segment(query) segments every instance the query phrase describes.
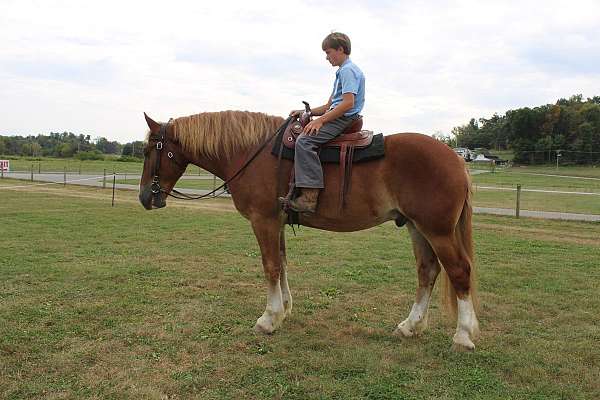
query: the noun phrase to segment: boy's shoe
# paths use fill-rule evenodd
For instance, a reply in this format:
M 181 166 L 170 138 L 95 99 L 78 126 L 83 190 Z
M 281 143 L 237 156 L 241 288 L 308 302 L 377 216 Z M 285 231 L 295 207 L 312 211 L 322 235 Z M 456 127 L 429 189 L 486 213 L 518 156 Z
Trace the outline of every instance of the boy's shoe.
M 290 208 L 294 211 L 301 213 L 313 213 L 316 211 L 317 201 L 320 189 L 316 188 L 301 188 L 301 195 L 294 199 L 288 202 Z

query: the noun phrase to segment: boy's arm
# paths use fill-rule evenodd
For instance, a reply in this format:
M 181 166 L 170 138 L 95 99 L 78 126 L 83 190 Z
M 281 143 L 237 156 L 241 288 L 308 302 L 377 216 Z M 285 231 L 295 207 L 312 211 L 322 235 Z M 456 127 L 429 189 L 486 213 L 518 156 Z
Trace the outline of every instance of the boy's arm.
M 331 106 L 332 100 L 332 98 L 331 95 L 326 104 L 312 109 L 312 115 L 317 116 L 321 116 L 326 113 L 330 106 Z
M 342 102 L 335 107 L 334 109 L 327 111 L 320 117 L 311 121 L 304 129 L 303 132 L 308 135 L 312 135 L 316 134 L 321 127 L 327 122 L 331 121 L 342 116 L 345 112 L 351 109 L 354 105 L 354 101 L 355 95 L 352 93 L 344 93 L 342 96 Z
M 329 108 L 331 105 L 332 99 L 331 95 L 327 103 L 327 104 L 314 108 L 311 109 L 312 115 L 315 116 L 320 116 L 324 114 Z M 299 116 L 305 111 L 302 109 L 300 110 L 292 110 L 289 115 L 292 116 Z

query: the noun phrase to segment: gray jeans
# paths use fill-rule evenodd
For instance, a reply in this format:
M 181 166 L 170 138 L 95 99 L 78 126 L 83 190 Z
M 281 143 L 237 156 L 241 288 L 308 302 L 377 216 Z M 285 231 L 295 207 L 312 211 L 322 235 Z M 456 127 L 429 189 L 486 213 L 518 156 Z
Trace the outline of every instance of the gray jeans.
M 300 135 L 296 141 L 295 148 L 295 185 L 299 188 L 324 188 L 323 173 L 320 159 L 318 153 L 319 148 L 324 144 L 332 140 L 341 134 L 359 115 L 357 114 L 350 116 L 342 116 L 323 125 L 316 135 L 312 136 L 304 135 Z

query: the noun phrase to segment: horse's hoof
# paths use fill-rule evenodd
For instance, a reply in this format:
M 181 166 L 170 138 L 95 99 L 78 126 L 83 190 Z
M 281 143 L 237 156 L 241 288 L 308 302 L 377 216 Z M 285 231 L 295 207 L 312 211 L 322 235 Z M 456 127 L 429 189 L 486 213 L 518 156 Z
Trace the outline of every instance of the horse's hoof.
M 255 325 L 254 330 L 258 333 L 269 335 L 273 334 L 274 330 L 275 330 L 273 326 L 265 324 L 261 324 L 260 319 Z
M 475 345 L 466 334 L 456 334 L 453 339 L 453 343 L 452 348 L 453 351 L 462 352 L 471 352 L 475 350 Z
M 454 342 L 451 348 L 452 351 L 459 352 L 474 352 L 475 348 L 474 344 L 472 343 L 469 345 L 467 345 L 460 343 L 461 344 Z
M 393 335 L 409 338 L 410 337 L 414 337 L 416 333 L 409 329 L 405 326 L 404 327 L 404 323 L 400 323 L 393 332 Z
M 427 326 L 427 320 L 426 318 L 416 323 L 412 323 L 408 318 L 399 324 L 392 334 L 405 337 L 415 337 L 419 336 L 426 330 Z
M 284 318 L 284 314 L 283 312 L 276 314 L 269 312 L 265 312 L 257 321 L 255 325 L 255 331 L 260 333 L 269 335 L 273 333 L 281 324 Z

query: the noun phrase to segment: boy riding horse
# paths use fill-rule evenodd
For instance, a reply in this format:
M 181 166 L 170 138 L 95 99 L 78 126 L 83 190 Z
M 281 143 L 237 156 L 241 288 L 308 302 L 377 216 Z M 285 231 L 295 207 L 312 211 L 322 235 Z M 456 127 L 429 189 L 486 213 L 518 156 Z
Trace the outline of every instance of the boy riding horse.
M 298 137 L 295 147 L 295 186 L 301 189 L 301 195 L 289 201 L 290 209 L 302 213 L 315 213 L 317 202 L 320 189 L 324 188 L 323 173 L 318 151 L 321 146 L 337 137 L 358 118 L 364 105 L 365 93 L 365 77 L 361 70 L 350 60 L 351 44 L 349 37 L 343 33 L 335 32 L 328 35 L 322 42 L 322 48 L 326 55 L 326 59 L 335 67 L 339 67 L 336 73 L 332 93 L 326 104 L 312 109 L 312 114 L 320 117 L 313 120 L 305 127 L 302 135 Z M 289 116 L 298 116 L 302 114 L 303 110 L 292 110 Z

